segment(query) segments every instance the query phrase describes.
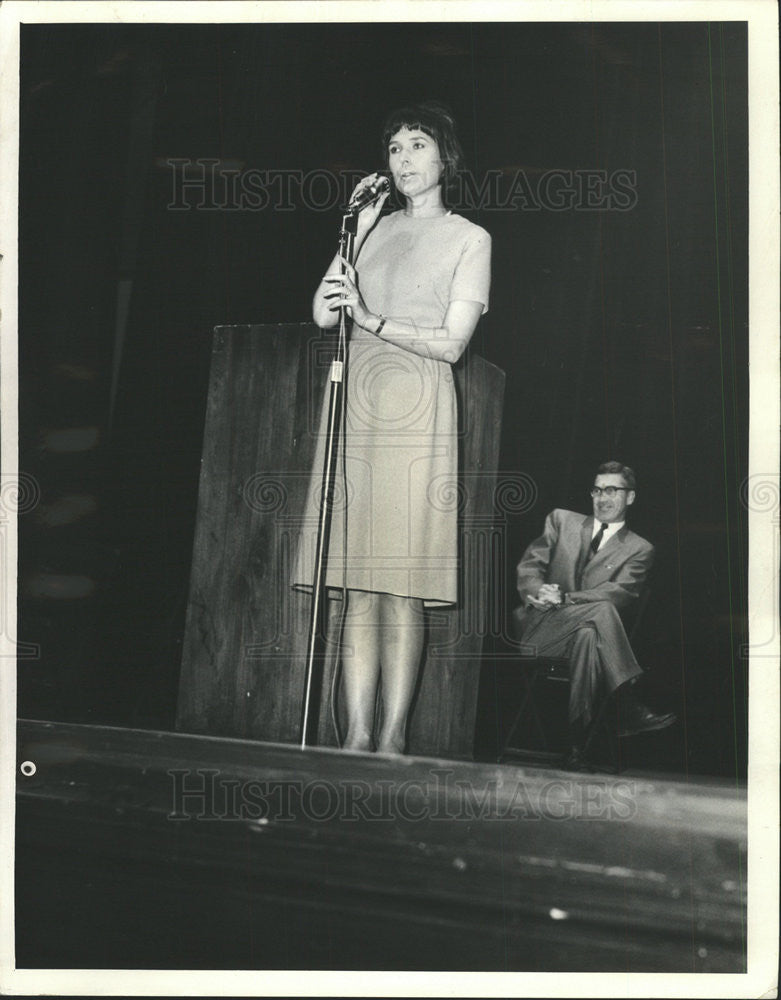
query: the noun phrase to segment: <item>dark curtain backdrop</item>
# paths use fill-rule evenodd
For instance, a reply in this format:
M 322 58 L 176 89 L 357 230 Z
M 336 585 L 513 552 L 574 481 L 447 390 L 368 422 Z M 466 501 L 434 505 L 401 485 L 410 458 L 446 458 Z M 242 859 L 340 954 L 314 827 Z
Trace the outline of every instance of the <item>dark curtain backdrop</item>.
M 492 302 L 472 347 L 508 373 L 501 469 L 526 486 L 499 511 L 504 545 L 495 567 L 496 626 L 486 640 L 477 747 L 490 758 L 516 680 L 508 670 L 501 622 L 514 604 L 514 564 L 553 506 L 588 510 L 590 477 L 601 460 L 616 457 L 635 467 L 640 481 L 632 526 L 657 544 L 657 568 L 639 652 L 659 695 L 681 714 L 681 724 L 648 753 L 670 770 L 741 776 L 746 762 L 746 517 L 739 491 L 747 472 L 747 61 L 745 24 L 112 25 L 22 26 L 21 120 L 20 469 L 39 480 L 41 502 L 20 518 L 20 640 L 40 646 L 19 668 L 19 712 L 30 717 L 166 728 L 173 724 L 195 512 L 212 327 L 217 324 L 308 320 L 312 292 L 335 247 L 340 216 L 326 181 L 310 172 L 367 172 L 381 167 L 378 129 L 389 108 L 425 96 L 447 101 L 460 123 L 474 195 L 455 207 L 492 232 L 494 251 Z M 592 176 L 597 195 L 556 206 L 538 195 L 556 169 L 566 180 Z M 211 194 L 181 188 L 173 161 L 211 162 L 218 182 Z M 623 179 L 624 199 L 600 200 L 597 170 Z M 271 179 L 264 206 L 240 198 L 249 177 Z M 310 189 L 280 178 L 286 170 L 310 175 Z

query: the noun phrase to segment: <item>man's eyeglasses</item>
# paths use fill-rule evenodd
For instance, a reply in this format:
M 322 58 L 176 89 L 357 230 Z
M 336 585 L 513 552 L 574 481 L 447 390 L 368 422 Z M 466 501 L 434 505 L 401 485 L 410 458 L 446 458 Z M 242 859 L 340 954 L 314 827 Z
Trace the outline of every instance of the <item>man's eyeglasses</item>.
M 608 486 L 602 488 L 594 486 L 590 491 L 591 498 L 595 498 L 602 494 L 609 498 L 614 497 L 617 491 L 629 491 L 629 488 L 624 487 Z

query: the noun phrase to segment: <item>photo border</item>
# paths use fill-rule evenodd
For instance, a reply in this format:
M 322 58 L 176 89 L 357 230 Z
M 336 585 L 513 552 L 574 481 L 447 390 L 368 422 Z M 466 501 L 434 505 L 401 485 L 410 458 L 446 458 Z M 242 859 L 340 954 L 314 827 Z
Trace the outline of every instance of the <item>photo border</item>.
M 0 756 L 0 989 L 16 994 L 107 995 L 373 996 L 378 995 L 754 997 L 774 994 L 778 965 L 778 847 L 779 701 L 778 556 L 781 515 L 779 508 L 779 233 L 778 10 L 773 0 L 650 0 L 582 0 L 491 2 L 468 0 L 375 0 L 371 2 L 133 2 L 25 2 L 8 0 L 0 8 L 0 81 L 2 125 L 0 136 L 0 374 L 2 381 L 2 484 L 18 481 L 18 390 L 17 301 L 18 265 L 19 27 L 21 23 L 187 23 L 397 21 L 629 22 L 740 21 L 748 22 L 749 76 L 749 353 L 750 361 L 749 480 L 766 489 L 770 504 L 749 504 L 749 635 L 771 635 L 757 665 L 749 643 L 748 902 L 748 970 L 745 974 L 487 973 L 395 972 L 391 974 L 356 972 L 73 970 L 15 970 L 13 946 L 13 857 L 16 699 L 15 654 L 17 535 L 13 515 L 2 524 L 1 611 L 5 626 L 0 637 L 0 720 L 3 735 Z

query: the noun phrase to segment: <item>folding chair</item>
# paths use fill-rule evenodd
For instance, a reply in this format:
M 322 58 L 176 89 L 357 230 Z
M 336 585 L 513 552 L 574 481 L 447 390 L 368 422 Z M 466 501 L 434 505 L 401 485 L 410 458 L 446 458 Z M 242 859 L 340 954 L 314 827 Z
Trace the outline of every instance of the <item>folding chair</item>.
M 558 763 L 566 752 L 567 746 L 552 747 L 550 721 L 546 724 L 541 715 L 538 703 L 540 685 L 556 685 L 566 697 L 565 707 L 568 701 L 570 680 L 568 657 L 536 655 L 519 640 L 520 659 L 524 689 L 522 699 L 497 758 L 500 764 L 510 757 L 532 763 Z M 610 724 L 608 708 L 612 701 L 611 697 L 603 697 L 596 713 L 585 735 L 583 753 L 584 759 L 597 738 L 603 736 L 609 748 L 610 764 L 607 770 L 616 773 L 620 770 L 617 738 L 614 726 Z M 646 586 L 639 597 L 628 638 L 633 645 L 650 596 L 650 588 Z M 519 731 L 532 732 L 532 740 L 539 747 L 514 745 L 513 741 Z M 566 726 L 566 706 L 562 718 Z

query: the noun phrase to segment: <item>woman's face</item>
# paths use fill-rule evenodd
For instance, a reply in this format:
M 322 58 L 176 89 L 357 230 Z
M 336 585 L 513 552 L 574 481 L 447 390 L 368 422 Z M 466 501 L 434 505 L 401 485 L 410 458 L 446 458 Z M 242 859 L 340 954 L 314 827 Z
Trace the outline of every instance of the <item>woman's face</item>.
M 414 197 L 428 192 L 438 187 L 443 170 L 437 143 L 432 137 L 419 129 L 411 129 L 401 128 L 391 139 L 388 148 L 388 164 L 397 190 L 408 198 Z

